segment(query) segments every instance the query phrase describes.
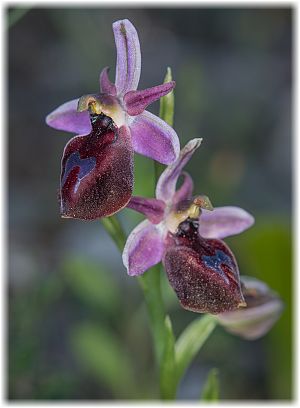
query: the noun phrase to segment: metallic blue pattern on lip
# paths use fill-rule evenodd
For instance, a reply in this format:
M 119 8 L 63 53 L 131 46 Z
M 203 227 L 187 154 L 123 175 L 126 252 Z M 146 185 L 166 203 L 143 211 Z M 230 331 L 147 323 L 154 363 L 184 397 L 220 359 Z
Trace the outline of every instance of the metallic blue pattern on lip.
M 83 159 L 80 158 L 80 156 L 79 152 L 74 152 L 69 156 L 65 165 L 65 170 L 64 175 L 62 179 L 62 188 L 68 176 L 73 169 L 78 166 L 79 168 L 78 179 L 76 183 L 74 188 L 74 192 L 76 193 L 82 179 L 92 171 L 96 165 L 96 158 L 92 157 Z
M 204 255 L 202 256 L 202 260 L 207 267 L 212 269 L 222 276 L 225 281 L 229 284 L 229 280 L 228 278 L 222 269 L 221 265 L 224 264 L 231 268 L 234 266 L 230 257 L 222 251 L 220 250 L 216 250 L 216 254 L 213 256 L 208 256 Z

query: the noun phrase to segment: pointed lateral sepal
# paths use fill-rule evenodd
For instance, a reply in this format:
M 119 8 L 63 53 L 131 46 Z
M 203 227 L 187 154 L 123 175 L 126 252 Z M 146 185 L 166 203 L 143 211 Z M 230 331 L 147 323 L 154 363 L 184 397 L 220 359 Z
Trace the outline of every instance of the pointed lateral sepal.
M 134 116 L 141 114 L 145 110 L 147 106 L 169 93 L 175 86 L 175 81 L 170 82 L 166 83 L 153 87 L 143 90 L 135 91 L 131 91 L 127 93 L 124 97 L 125 107 L 126 110 L 129 115 Z
M 205 207 L 202 212 L 199 224 L 199 231 L 200 235 L 206 238 L 215 238 L 222 239 L 229 236 L 233 235 L 238 234 L 251 227 L 254 223 L 254 217 L 246 211 L 240 207 L 228 206 L 218 207 L 213 209 L 213 211 L 206 211 Z
M 82 135 L 86 135 L 90 133 L 92 129 L 90 121 L 88 112 L 80 112 L 77 110 L 78 104 L 79 99 L 75 99 L 70 101 L 63 104 L 47 115 L 46 120 L 47 125 L 55 129 L 74 133 Z
M 174 162 L 178 157 L 180 149 L 178 136 L 172 127 L 162 120 L 148 111 L 144 111 L 142 114 L 130 118 L 130 130 L 132 138 L 133 147 L 136 152 L 151 158 L 163 164 L 169 164 Z

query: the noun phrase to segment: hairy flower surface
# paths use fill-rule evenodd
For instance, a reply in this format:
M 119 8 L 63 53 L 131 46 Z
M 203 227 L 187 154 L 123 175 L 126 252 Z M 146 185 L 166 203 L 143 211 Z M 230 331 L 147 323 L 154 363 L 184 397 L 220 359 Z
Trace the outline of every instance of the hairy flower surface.
M 134 276 L 142 274 L 150 267 L 162 261 L 166 270 L 169 281 L 184 308 L 197 312 L 206 312 L 217 314 L 246 305 L 241 289 L 237 263 L 230 249 L 221 239 L 241 232 L 253 225 L 254 219 L 250 214 L 238 207 L 221 207 L 213 209 L 209 200 L 206 196 L 192 197 L 193 185 L 192 177 L 181 171 L 200 144 L 202 139 L 193 139 L 182 149 L 176 162 L 166 168 L 159 178 L 156 188 L 156 199 L 150 199 L 139 197 L 132 197 L 127 206 L 144 214 L 148 219 L 140 223 L 128 237 L 123 253 L 123 262 L 127 269 L 129 275 Z M 182 174 L 184 178 L 181 186 L 176 192 L 176 186 L 178 179 Z
M 283 309 L 283 303 L 277 294 L 272 291 L 265 283 L 251 277 L 241 276 L 242 290 L 247 306 L 246 308 L 219 314 L 217 318 L 222 326 L 231 333 L 232 333 L 248 340 L 254 340 L 261 337 L 267 333 L 278 319 Z
M 46 123 L 56 129 L 76 133 L 75 137 L 69 141 L 65 148 L 62 161 L 61 183 L 60 194 L 62 216 L 83 219 L 94 219 L 111 215 L 126 206 L 131 196 L 133 187 L 133 157 L 134 151 L 165 164 L 170 164 L 177 159 L 179 152 L 179 141 L 175 131 L 166 122 L 144 109 L 150 104 L 170 92 L 176 86 L 174 81 L 143 90 L 137 90 L 141 69 L 141 56 L 139 40 L 136 30 L 129 20 L 119 20 L 113 24 L 113 29 L 117 51 L 117 56 L 115 84 L 111 83 L 108 76 L 108 67 L 104 68 L 100 75 L 100 93 L 86 95 L 63 104 L 47 116 Z

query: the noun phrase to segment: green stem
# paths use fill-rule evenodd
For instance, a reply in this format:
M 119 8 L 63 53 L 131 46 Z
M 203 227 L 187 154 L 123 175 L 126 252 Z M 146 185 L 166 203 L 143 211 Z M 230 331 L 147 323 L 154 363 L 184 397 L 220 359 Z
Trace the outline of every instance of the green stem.
M 122 252 L 126 241 L 126 236 L 124 231 L 120 223 L 116 217 L 117 216 L 112 216 L 105 218 L 101 219 L 102 225 L 113 240 L 118 248 L 120 252 Z
M 155 355 L 158 367 L 160 367 L 161 358 L 164 350 L 165 338 L 165 319 L 166 315 L 165 313 L 163 301 L 161 293 L 160 282 L 160 269 L 159 265 L 156 265 L 142 275 L 138 279 L 141 287 L 143 291 L 148 311 L 153 339 L 154 343 L 154 347 Z
M 155 355 L 158 367 L 160 368 L 161 360 L 164 350 L 166 335 L 165 319 L 166 315 L 161 292 L 160 281 L 160 269 L 159 265 L 156 265 L 142 275 L 137 278 L 143 291 L 148 312 L 153 339 Z M 117 246 L 121 253 L 123 249 L 126 241 L 126 235 L 119 221 L 115 215 L 101 220 L 102 224 Z

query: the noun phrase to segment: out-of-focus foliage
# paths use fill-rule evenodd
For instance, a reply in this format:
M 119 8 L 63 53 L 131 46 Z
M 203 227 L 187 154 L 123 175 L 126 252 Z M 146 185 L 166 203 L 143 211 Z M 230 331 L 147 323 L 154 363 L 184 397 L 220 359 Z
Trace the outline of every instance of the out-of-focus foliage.
M 218 374 L 218 370 L 216 369 L 212 369 L 209 373 L 205 384 L 202 391 L 201 398 L 204 401 L 218 401 L 219 397 L 219 393 Z
M 91 306 L 102 311 L 105 310 L 106 314 L 115 313 L 120 310 L 120 304 L 121 294 L 114 278 L 107 270 L 103 270 L 96 264 L 90 262 L 90 261 L 75 257 L 67 261 L 64 266 L 64 272 L 67 283 L 73 292 L 83 303 Z
M 129 356 L 125 346 L 110 330 L 103 325 L 99 326 L 91 323 L 86 323 L 75 327 L 71 333 L 71 345 L 77 358 L 81 361 L 83 366 L 92 373 L 99 382 L 103 382 L 108 388 L 112 390 L 116 398 L 133 398 L 135 394 L 135 383 L 131 365 L 133 361 L 133 356 Z
M 293 370 L 291 357 L 292 351 L 292 341 L 293 303 L 292 277 L 290 272 L 292 268 L 292 239 L 289 222 L 277 218 L 265 216 L 257 219 L 256 227 L 250 230 L 238 241 L 232 242 L 232 246 L 239 255 L 241 273 L 248 272 L 259 279 L 262 277 L 267 284 L 280 294 L 284 302 L 285 307 L 282 316 L 267 336 L 265 340 L 269 343 L 265 351 L 267 363 L 269 367 L 270 373 L 267 377 L 268 384 L 274 391 L 278 398 L 288 398 L 291 392 L 292 380 L 291 375 Z M 280 349 L 280 353 L 274 359 L 274 354 Z M 282 380 L 282 372 L 285 372 L 285 381 Z M 283 338 L 285 346 L 281 349 Z M 279 363 L 282 371 L 278 371 Z
M 97 221 L 89 223 L 60 219 L 57 197 L 62 150 L 70 135 L 47 128 L 44 121 L 46 115 L 64 101 L 98 91 L 98 77 L 101 67 L 115 65 L 115 50 L 111 25 L 116 19 L 129 18 L 137 28 L 141 41 L 143 60 L 140 89 L 161 83 L 169 65 L 172 69 L 172 76 L 176 80 L 174 124 L 183 146 L 190 138 L 203 137 L 203 144 L 187 167 L 195 181 L 195 193 L 208 195 L 214 206 L 239 205 L 256 216 L 256 223 L 249 231 L 226 240 L 235 254 L 242 274 L 262 279 L 284 299 L 285 307 L 281 318 L 264 338 L 251 342 L 244 341 L 217 327 L 202 348 L 180 384 L 177 398 L 198 400 L 211 368 L 216 367 L 219 373 L 219 400 L 289 400 L 292 396 L 292 348 L 293 330 L 291 200 L 291 54 L 292 8 L 229 8 L 163 9 L 33 8 L 11 27 L 8 33 L 8 74 L 9 222 L 8 397 L 13 400 L 154 399 L 159 395 L 147 315 L 136 279 L 127 276 L 118 251 Z M 176 336 L 190 323 L 199 316 L 181 309 L 166 277 L 162 275 L 163 294 Z M 135 155 L 135 194 L 150 196 L 153 191 L 153 164 L 149 159 Z M 126 209 L 120 216 L 127 233 L 142 217 Z M 158 104 L 150 109 L 158 114 Z

